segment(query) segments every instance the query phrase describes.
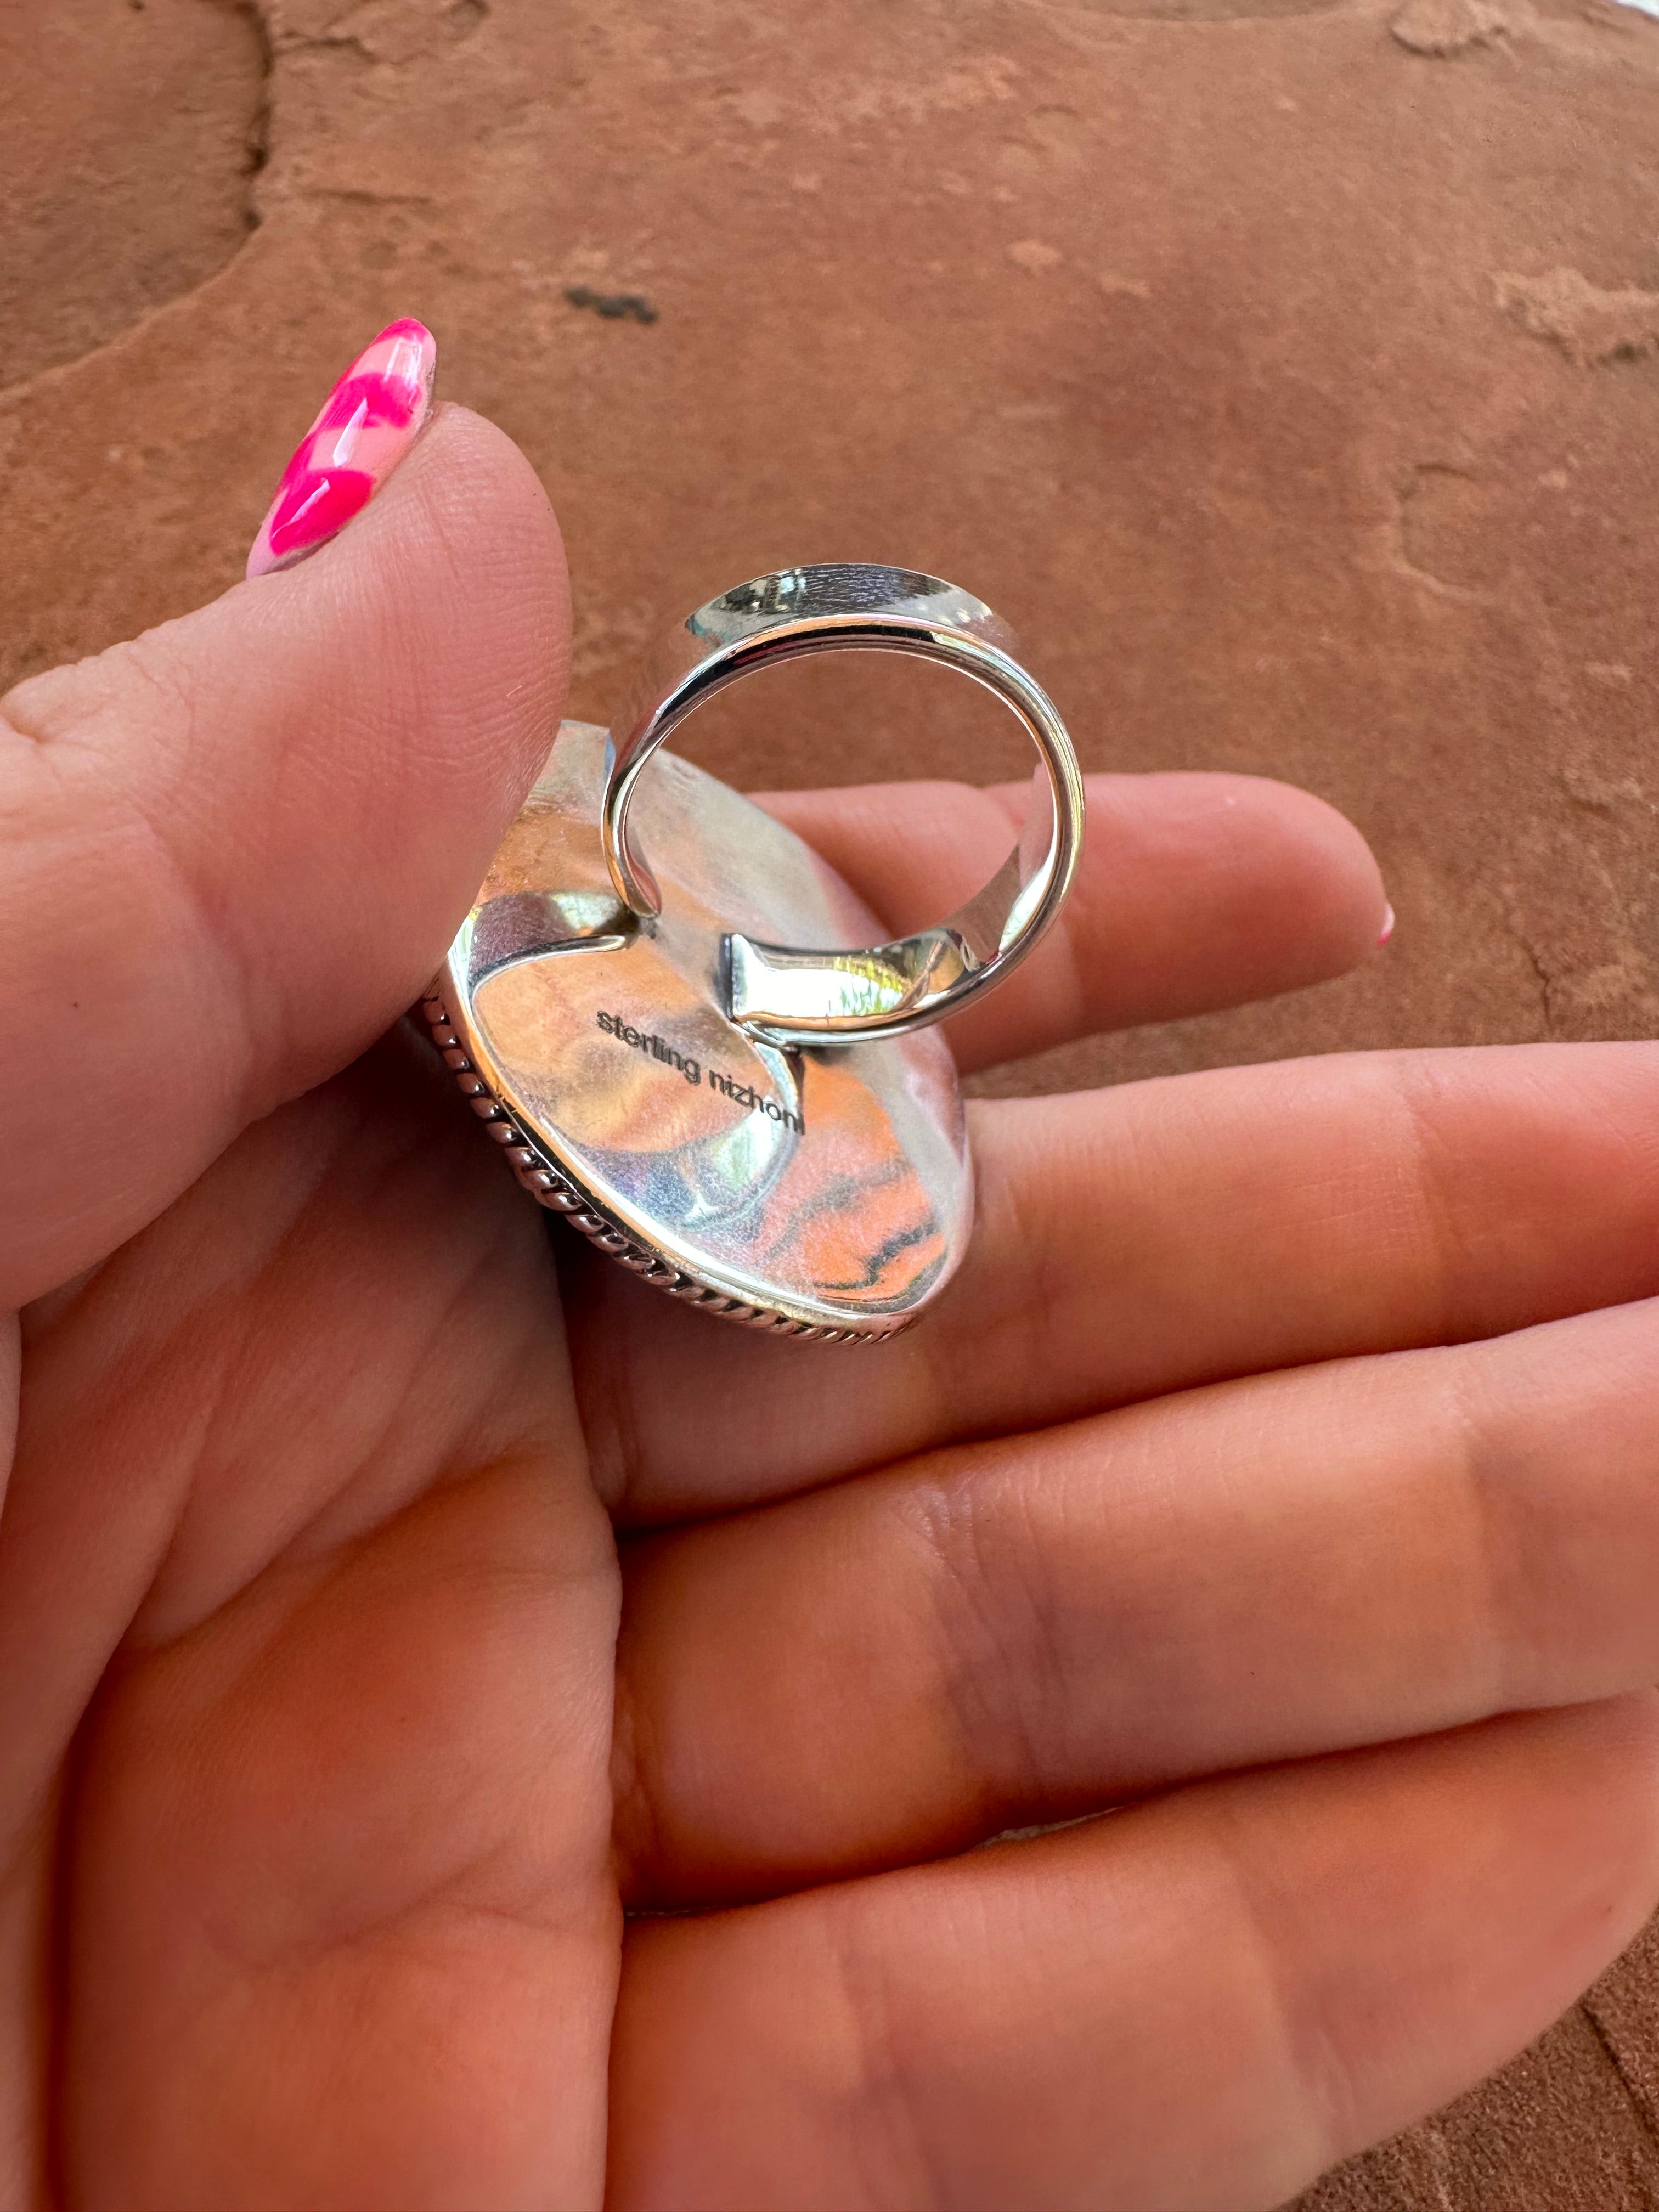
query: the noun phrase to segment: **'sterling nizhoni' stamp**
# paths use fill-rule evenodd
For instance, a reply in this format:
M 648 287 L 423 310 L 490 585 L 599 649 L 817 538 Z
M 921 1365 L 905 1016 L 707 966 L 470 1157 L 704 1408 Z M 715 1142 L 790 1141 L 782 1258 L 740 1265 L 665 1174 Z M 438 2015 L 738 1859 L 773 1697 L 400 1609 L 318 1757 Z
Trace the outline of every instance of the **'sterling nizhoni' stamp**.
M 640 1030 L 624 1022 L 619 1015 L 601 1012 L 596 1014 L 597 1025 L 605 1033 L 680 1073 L 692 1085 L 701 1085 L 706 1075 L 708 1085 L 737 1104 L 790 1127 L 797 1134 L 805 1134 L 804 1117 L 782 1103 L 759 1092 L 750 1085 L 740 1084 L 720 1071 L 674 1048 L 659 1034 Z

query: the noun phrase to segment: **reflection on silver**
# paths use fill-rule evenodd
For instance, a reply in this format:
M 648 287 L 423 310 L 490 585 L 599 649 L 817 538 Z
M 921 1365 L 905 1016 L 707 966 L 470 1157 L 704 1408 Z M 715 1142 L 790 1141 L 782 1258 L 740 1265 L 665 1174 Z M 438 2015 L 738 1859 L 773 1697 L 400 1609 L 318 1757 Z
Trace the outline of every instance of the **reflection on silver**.
M 462 928 L 463 957 L 470 988 L 475 989 L 487 976 L 520 961 L 563 951 L 619 951 L 635 933 L 637 919 L 610 890 L 540 890 L 503 893 L 474 913 Z
M 665 751 L 635 799 L 635 819 L 657 865 L 657 909 L 641 918 L 618 897 L 599 834 L 608 740 L 600 728 L 566 723 L 426 1001 L 435 1041 L 524 1184 L 635 1272 L 692 1303 L 777 1333 L 857 1343 L 892 1334 L 944 1285 L 961 1258 L 971 1226 L 972 1190 L 960 1100 L 949 1049 L 935 1030 L 872 1042 L 781 1043 L 739 1024 L 727 1010 L 728 939 L 817 945 L 833 959 L 868 944 L 878 926 L 848 887 L 805 843 L 739 794 Z
M 608 875 L 624 907 L 647 921 L 659 912 L 663 895 L 642 851 L 664 852 L 632 817 L 642 771 L 661 742 L 706 699 L 759 668 L 803 655 L 843 650 L 892 650 L 941 662 L 963 672 L 1007 704 L 1035 742 L 1041 762 L 1030 812 L 1018 846 L 988 885 L 946 921 L 903 939 L 836 950 L 802 929 L 793 944 L 736 929 L 729 933 L 724 984 L 731 1019 L 751 1036 L 785 1044 L 828 1039 L 847 1043 L 897 1036 L 940 1020 L 998 982 L 1031 950 L 1054 918 L 1070 887 L 1080 848 L 1084 812 L 1083 782 L 1067 732 L 1051 702 L 1012 656 L 1012 635 L 984 603 L 935 577 L 872 563 L 799 567 L 756 579 L 708 602 L 674 631 L 649 667 L 607 753 L 600 823 Z

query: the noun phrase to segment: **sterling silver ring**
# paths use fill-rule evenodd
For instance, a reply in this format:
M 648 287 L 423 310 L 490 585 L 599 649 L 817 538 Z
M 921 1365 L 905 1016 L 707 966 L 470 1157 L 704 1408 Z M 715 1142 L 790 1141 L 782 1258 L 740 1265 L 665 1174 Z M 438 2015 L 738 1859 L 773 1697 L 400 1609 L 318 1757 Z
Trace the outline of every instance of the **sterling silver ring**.
M 986 604 L 948 582 L 909 570 L 860 562 L 801 566 L 759 577 L 711 599 L 675 629 L 653 662 L 606 747 L 599 823 L 603 855 L 618 896 L 647 927 L 663 904 L 655 877 L 630 836 L 630 811 L 640 777 L 659 745 L 708 698 L 757 670 L 803 654 L 843 651 L 896 651 L 945 664 L 967 674 L 1003 702 L 1024 725 L 1040 756 L 1031 807 L 1019 842 L 988 884 L 947 920 L 903 939 L 848 951 L 783 945 L 731 931 L 725 940 L 727 1018 L 747 1034 L 773 1045 L 867 1042 L 916 1030 L 955 1013 L 1000 981 L 1032 950 L 1055 917 L 1069 890 L 1081 848 L 1085 806 L 1082 778 L 1068 734 L 1051 701 L 1015 659 L 1013 635 Z
M 1064 898 L 1076 865 L 1084 817 L 1081 781 L 1066 730 L 1044 694 L 1013 659 L 1012 636 L 982 603 L 939 580 L 884 566 L 789 568 L 720 594 L 678 629 L 616 732 L 567 721 L 451 945 L 425 1006 L 434 1041 L 524 1187 L 643 1280 L 703 1310 L 769 1333 L 830 1343 L 874 1343 L 909 1325 L 953 1277 L 971 1232 L 975 1182 L 953 1055 L 936 1023 L 999 981 L 1036 944 Z M 803 653 L 870 648 L 915 653 L 962 669 L 1005 702 L 1032 737 L 1041 759 L 1022 842 L 982 892 L 943 923 L 893 943 L 849 884 L 779 819 L 660 744 L 702 700 L 757 667 Z

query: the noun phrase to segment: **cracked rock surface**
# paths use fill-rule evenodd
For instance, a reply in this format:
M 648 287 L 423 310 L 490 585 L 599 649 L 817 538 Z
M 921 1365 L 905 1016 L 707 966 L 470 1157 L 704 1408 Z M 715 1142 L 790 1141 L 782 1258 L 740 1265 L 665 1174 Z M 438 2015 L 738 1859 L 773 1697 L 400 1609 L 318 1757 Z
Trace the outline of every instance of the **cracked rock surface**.
M 1400 919 L 1395 944 L 1362 975 L 1273 1005 L 1074 1047 L 989 1079 L 986 1089 L 1042 1087 L 1340 1047 L 1651 1034 L 1659 1027 L 1659 23 L 1605 0 L 891 0 L 738 11 L 695 0 L 59 0 L 0 15 L 0 684 L 174 614 L 232 583 L 288 452 L 336 374 L 383 321 L 413 313 L 440 335 L 440 392 L 495 415 L 530 453 L 566 524 L 578 617 L 573 713 L 603 720 L 651 629 L 742 577 L 799 559 L 880 557 L 955 578 L 1010 616 L 1092 767 L 1222 767 L 1285 775 L 1330 797 L 1372 837 Z M 1316 2190 L 1317 2212 L 1620 2212 L 1659 2203 L 1659 1939 L 1651 1936 L 1562 2025 L 1495 2083 Z M 686 749 L 733 781 L 1014 772 L 1019 741 L 938 671 L 840 660 L 742 689 L 699 717 Z

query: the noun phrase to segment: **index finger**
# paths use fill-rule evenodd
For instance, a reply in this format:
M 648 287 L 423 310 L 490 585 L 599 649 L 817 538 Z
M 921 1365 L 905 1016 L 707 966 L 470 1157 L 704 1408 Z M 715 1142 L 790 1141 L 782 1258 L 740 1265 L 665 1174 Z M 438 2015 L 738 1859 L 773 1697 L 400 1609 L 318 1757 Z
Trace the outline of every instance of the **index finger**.
M 1376 951 L 1389 912 L 1377 866 L 1358 830 L 1314 795 L 1267 778 L 1187 773 L 1087 777 L 1088 823 L 1081 862 L 1070 898 L 1047 938 L 1009 982 L 950 1022 L 946 1034 L 965 1073 L 1103 1030 L 1198 1013 L 1280 994 L 1344 973 Z M 1030 786 L 926 782 L 761 794 L 761 804 L 810 842 L 897 933 L 942 920 L 1000 867 L 1020 834 Z

